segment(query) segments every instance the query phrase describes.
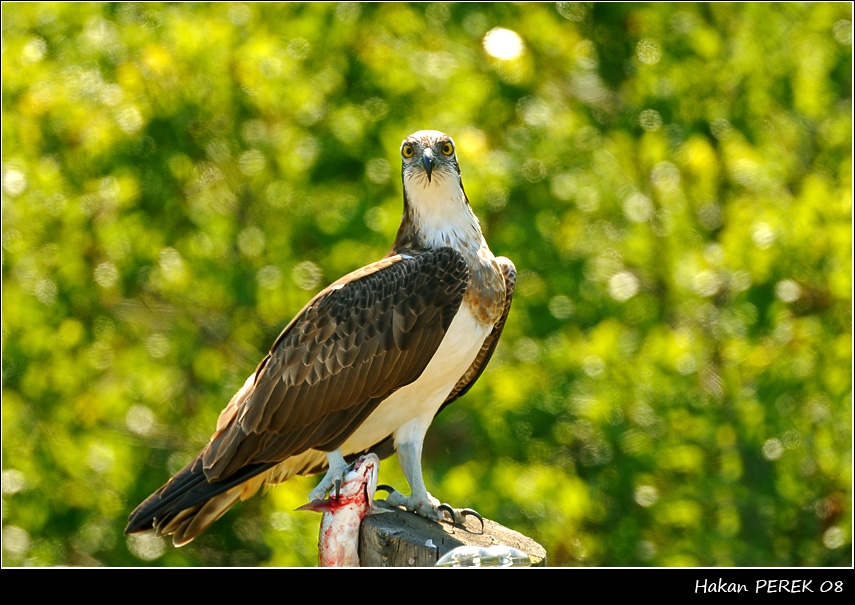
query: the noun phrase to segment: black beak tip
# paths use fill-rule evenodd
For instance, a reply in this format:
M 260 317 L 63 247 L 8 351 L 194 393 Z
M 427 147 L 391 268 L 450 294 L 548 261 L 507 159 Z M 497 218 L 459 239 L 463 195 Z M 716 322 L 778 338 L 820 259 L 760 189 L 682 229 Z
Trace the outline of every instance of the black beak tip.
M 429 183 L 431 181 L 433 162 L 432 156 L 426 152 L 422 158 L 422 164 L 425 169 Z

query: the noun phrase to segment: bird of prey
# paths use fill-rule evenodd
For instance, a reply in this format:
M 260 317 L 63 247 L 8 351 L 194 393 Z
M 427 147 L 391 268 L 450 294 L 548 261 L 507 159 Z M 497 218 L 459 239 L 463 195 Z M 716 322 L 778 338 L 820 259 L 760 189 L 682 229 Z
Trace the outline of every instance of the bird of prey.
M 328 471 L 309 497 L 317 501 L 343 479 L 348 460 L 370 451 L 384 457 L 395 450 L 411 491 L 409 497 L 393 490 L 386 501 L 438 521 L 448 509 L 429 494 L 423 479 L 421 461 L 424 436 L 437 412 L 466 393 L 480 376 L 495 349 L 511 305 L 516 276 L 513 262 L 490 251 L 463 188 L 453 139 L 440 131 L 422 130 L 404 138 L 401 148 L 404 212 L 394 245 L 386 256 L 335 281 L 313 298 L 283 330 L 266 356 L 221 413 L 209 444 L 187 465 L 131 513 L 125 534 L 153 528 L 158 535 L 172 535 L 176 547 L 190 542 L 237 502 L 253 496 L 263 485 L 278 484 L 293 476 Z

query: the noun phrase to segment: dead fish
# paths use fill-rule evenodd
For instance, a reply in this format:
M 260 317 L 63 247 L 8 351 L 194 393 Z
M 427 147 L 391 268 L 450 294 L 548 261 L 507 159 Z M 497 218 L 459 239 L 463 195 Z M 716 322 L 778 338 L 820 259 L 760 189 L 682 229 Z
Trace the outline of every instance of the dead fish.
M 379 469 L 379 458 L 374 454 L 367 454 L 358 458 L 347 468 L 342 482 L 338 489 L 334 488 L 326 500 L 316 500 L 300 507 L 296 510 L 310 510 L 323 513 L 318 544 L 319 552 L 319 566 L 324 567 L 346 567 L 359 566 L 358 546 L 360 525 L 363 519 L 373 509 L 373 499 L 377 488 Z

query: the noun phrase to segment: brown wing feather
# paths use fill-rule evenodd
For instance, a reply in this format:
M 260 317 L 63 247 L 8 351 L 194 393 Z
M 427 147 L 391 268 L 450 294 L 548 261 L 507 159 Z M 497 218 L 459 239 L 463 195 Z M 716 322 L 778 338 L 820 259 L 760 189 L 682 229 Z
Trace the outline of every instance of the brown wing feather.
M 505 257 L 497 257 L 496 260 L 501 269 L 504 278 L 505 288 L 505 297 L 502 315 L 486 339 L 471 365 L 452 390 L 438 411 L 437 415 L 447 406 L 461 397 L 471 388 L 483 372 L 494 352 L 506 322 L 511 306 L 516 280 L 516 272 L 515 267 L 511 261 Z M 345 458 L 349 462 L 371 451 L 383 460 L 395 453 L 393 436 L 389 435 L 385 439 L 362 452 L 355 453 Z M 305 474 L 313 474 L 321 471 L 326 467 L 319 465 L 306 470 Z
M 464 258 L 454 250 L 445 248 L 412 256 L 391 256 L 343 277 L 316 296 L 281 333 L 267 357 L 258 366 L 252 384 L 246 384 L 223 411 L 212 439 L 195 460 L 132 512 L 126 533 L 154 526 L 166 534 L 178 527 L 187 540 L 199 532 L 186 529 L 193 514 L 205 510 L 204 503 L 221 494 L 226 509 L 238 498 L 237 486 L 288 458 L 312 449 L 331 451 L 340 446 L 387 396 L 418 378 L 435 353 L 463 299 L 470 274 Z
M 221 480 L 246 465 L 280 461 L 311 448 L 329 451 L 337 448 L 381 402 L 393 392 L 417 379 L 435 353 L 463 299 L 469 272 L 462 256 L 448 248 L 390 262 L 386 258 L 378 264 L 379 270 L 359 270 L 357 279 L 336 282 L 313 299 L 283 332 L 256 374 L 254 388 L 231 422 L 217 433 L 202 453 L 205 473 L 209 481 Z

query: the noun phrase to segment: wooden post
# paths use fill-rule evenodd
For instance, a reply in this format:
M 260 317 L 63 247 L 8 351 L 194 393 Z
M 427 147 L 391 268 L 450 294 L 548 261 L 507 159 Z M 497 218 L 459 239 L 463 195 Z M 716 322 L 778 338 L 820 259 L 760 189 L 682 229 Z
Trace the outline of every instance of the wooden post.
M 387 507 L 380 502 L 374 501 L 379 511 L 366 517 L 361 525 L 359 550 L 361 567 L 433 567 L 439 558 L 456 547 L 466 545 L 483 546 L 504 545 L 516 548 L 528 554 L 534 566 L 546 566 L 546 550 L 539 544 L 525 536 L 488 519 L 484 519 L 484 530 L 481 534 L 481 523 L 474 517 L 466 516 L 465 527 L 454 526 L 449 522 L 433 522 L 399 508 Z

